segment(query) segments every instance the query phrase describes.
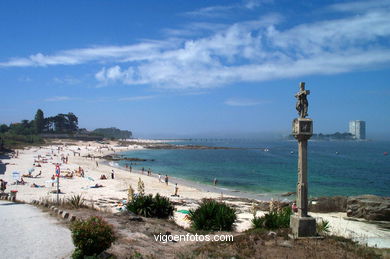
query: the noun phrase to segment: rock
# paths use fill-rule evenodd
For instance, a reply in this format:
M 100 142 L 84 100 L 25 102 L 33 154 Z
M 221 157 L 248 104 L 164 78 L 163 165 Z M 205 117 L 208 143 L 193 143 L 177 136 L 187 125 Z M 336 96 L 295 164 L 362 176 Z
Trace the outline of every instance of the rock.
M 69 217 L 69 213 L 64 211 L 62 215 L 63 218 L 66 219 Z
M 347 216 L 351 217 L 362 218 L 369 220 L 386 221 L 390 221 L 390 197 L 382 197 L 374 195 L 362 195 L 360 196 L 353 196 L 348 198 L 347 203 Z
M 277 236 L 277 233 L 272 231 L 271 230 L 268 234 L 268 236 L 270 236 L 274 238 Z
M 291 241 L 286 240 L 279 243 L 280 246 L 285 247 L 292 248 L 293 247 L 293 243 L 292 245 Z
M 129 219 L 131 221 L 135 221 L 142 222 L 143 221 L 142 217 L 136 216 L 130 216 Z
M 335 212 L 346 212 L 347 208 L 347 201 L 348 197 L 344 196 L 332 196 L 330 197 L 321 197 L 310 199 L 308 209 L 311 212 L 320 212 L 324 213 Z
M 296 195 L 296 192 L 289 192 L 281 194 L 282 197 L 287 197 L 292 195 Z

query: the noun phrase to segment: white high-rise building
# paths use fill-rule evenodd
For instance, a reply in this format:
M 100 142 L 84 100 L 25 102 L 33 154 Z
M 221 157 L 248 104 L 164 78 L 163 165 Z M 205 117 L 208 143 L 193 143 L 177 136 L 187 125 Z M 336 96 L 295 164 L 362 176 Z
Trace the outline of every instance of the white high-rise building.
M 349 122 L 349 133 L 351 133 L 355 139 L 366 139 L 366 125 L 365 121 L 358 120 L 354 120 Z

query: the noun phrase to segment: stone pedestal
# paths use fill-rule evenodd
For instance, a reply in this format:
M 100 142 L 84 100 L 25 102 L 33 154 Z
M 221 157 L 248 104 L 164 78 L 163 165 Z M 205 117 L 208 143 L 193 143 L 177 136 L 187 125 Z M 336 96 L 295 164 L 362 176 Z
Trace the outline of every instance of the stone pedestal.
M 316 220 L 310 216 L 302 217 L 298 215 L 292 215 L 290 218 L 290 226 L 292 230 L 292 233 L 294 238 L 305 237 L 312 237 L 316 235 Z
M 311 119 L 307 118 L 298 118 L 293 120 L 293 124 L 292 133 L 298 141 L 298 172 L 297 195 L 297 203 L 298 211 L 297 215 L 292 215 L 290 219 L 290 226 L 292 230 L 294 237 L 305 237 L 314 236 L 316 233 L 316 222 L 314 218 L 308 216 L 308 184 L 307 177 L 308 173 L 307 152 L 307 145 L 308 141 L 312 135 L 313 129 L 313 123 Z

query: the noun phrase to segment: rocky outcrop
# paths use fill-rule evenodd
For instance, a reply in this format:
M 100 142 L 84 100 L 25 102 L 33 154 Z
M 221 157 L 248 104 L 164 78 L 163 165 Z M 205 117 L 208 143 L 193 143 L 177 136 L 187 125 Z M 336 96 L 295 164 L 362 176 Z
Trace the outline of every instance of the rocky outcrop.
M 336 212 L 346 212 L 347 208 L 347 201 L 348 197 L 344 196 L 334 196 L 330 197 L 322 197 L 314 198 L 310 199 L 308 208 L 310 212 L 319 212 L 323 213 Z
M 386 221 L 390 221 L 390 197 L 383 197 L 372 195 L 363 195 L 357 196 L 349 197 L 347 201 L 347 216 L 352 217 L 363 218 L 369 220 Z

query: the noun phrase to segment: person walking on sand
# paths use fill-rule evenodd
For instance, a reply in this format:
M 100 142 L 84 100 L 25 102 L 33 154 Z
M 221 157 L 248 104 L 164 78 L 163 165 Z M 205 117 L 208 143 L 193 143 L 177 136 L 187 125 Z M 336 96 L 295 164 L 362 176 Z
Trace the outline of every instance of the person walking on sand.
M 132 171 L 132 166 L 130 166 L 129 168 L 130 174 Z
M 178 193 L 178 189 L 179 189 L 177 185 L 177 183 L 175 183 L 174 191 L 174 195 L 175 197 L 179 196 Z
M 158 177 L 158 181 L 161 182 L 161 174 L 159 172 Z
M 98 161 L 96 161 L 96 167 L 100 167 L 98 165 Z
M 111 175 L 112 179 L 114 179 L 114 170 L 112 170 Z
M 54 187 L 55 177 L 54 173 L 51 178 L 52 182 L 51 180 L 52 184 L 52 187 Z
M 166 174 L 165 178 L 165 182 L 167 186 L 168 184 L 168 176 Z
M 214 178 L 213 182 L 214 186 L 216 186 L 218 182 L 217 178 Z

